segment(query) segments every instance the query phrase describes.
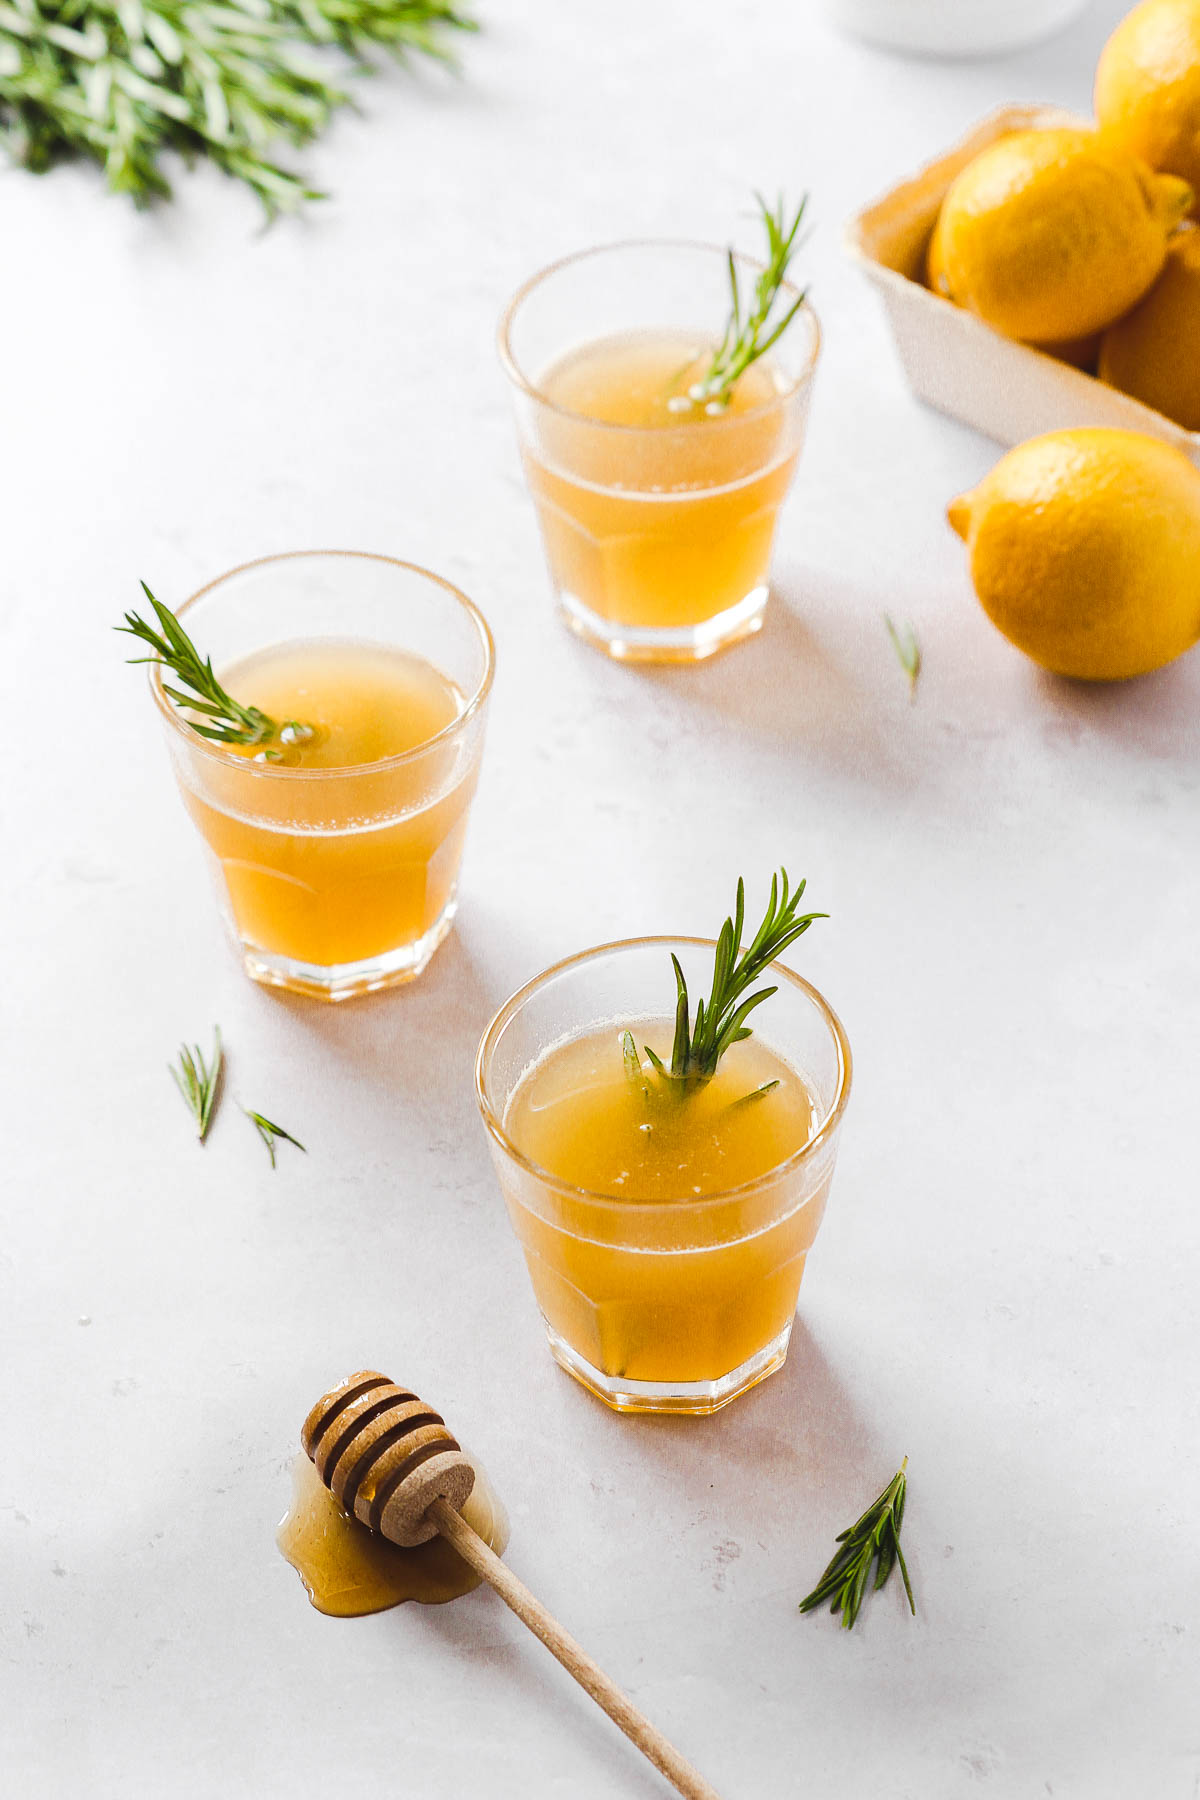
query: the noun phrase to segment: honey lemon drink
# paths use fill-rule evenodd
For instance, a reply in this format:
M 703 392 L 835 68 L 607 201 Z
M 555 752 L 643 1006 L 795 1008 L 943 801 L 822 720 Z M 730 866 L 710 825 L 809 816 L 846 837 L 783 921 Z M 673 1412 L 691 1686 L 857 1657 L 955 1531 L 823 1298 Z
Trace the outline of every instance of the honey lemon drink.
M 473 779 L 444 786 L 399 761 L 382 781 L 379 766 L 427 745 L 453 724 L 462 710 L 463 696 L 432 664 L 401 651 L 344 640 L 273 646 L 220 673 L 226 689 L 276 718 L 304 721 L 313 735 L 282 753 L 283 765 L 301 771 L 345 771 L 337 786 L 337 820 L 330 820 L 326 784 L 283 783 L 253 818 L 240 813 L 235 792 L 225 807 L 212 797 L 185 793 L 185 800 L 221 870 L 238 933 L 245 941 L 303 964 L 332 965 L 360 962 L 424 937 L 449 904 L 461 856 Z M 380 787 L 389 796 L 385 816 L 380 819 Z M 426 799 L 431 784 L 443 791 Z
M 758 629 L 767 597 L 770 557 L 777 518 L 802 446 L 820 336 L 815 317 L 786 275 L 804 207 L 788 219 L 781 206 L 760 211 L 766 242 L 762 263 L 696 243 L 632 243 L 585 251 L 539 273 L 514 297 L 500 325 L 500 353 L 512 386 L 524 470 L 539 519 L 553 588 L 566 623 L 590 642 L 619 659 L 695 661 Z
M 616 1380 L 688 1384 L 735 1369 L 785 1332 L 795 1308 L 806 1259 L 825 1201 L 789 1207 L 783 1194 L 779 1217 L 763 1229 L 757 1182 L 788 1163 L 810 1140 L 817 1111 L 805 1082 L 781 1057 L 757 1039 L 734 1046 L 711 1081 L 688 1095 L 657 1079 L 647 1062 L 634 1077 L 626 1070 L 619 1034 L 610 1029 L 586 1034 L 548 1053 L 517 1086 L 506 1116 L 506 1130 L 520 1150 L 570 1188 L 628 1203 L 676 1202 L 679 1212 L 658 1205 L 635 1246 L 606 1242 L 592 1235 L 593 1201 L 563 1191 L 554 1224 L 528 1216 L 519 1228 L 534 1290 L 549 1326 L 589 1362 Z M 633 1023 L 632 1035 L 669 1059 L 671 1027 L 662 1020 Z M 723 1195 L 720 1205 L 688 1211 L 688 1202 Z
M 743 894 L 716 942 L 645 938 L 586 951 L 539 975 L 501 1008 L 482 1039 L 476 1069 L 477 1094 L 503 1193 L 556 1359 L 586 1386 L 618 1410 L 710 1412 L 777 1368 L 784 1358 L 806 1259 L 824 1211 L 850 1082 L 850 1050 L 838 1020 L 815 989 L 776 960 L 821 914 L 798 914 L 800 895 L 781 876 L 754 940 L 742 949 Z M 648 997 L 677 999 L 674 1019 L 646 1011 Z
M 540 388 L 558 413 L 549 415 L 539 445 L 525 450 L 525 475 L 538 512 L 548 560 L 564 597 L 600 619 L 639 630 L 693 628 L 737 607 L 764 601 L 777 515 L 793 476 L 798 450 L 779 401 L 788 389 L 786 378 L 769 360 L 746 371 L 725 406 L 712 412 L 685 399 L 708 365 L 716 346 L 698 344 L 694 335 L 662 331 L 614 336 L 577 350 L 542 374 Z
M 210 852 L 226 916 L 252 978 L 322 998 L 338 1000 L 419 975 L 450 928 L 469 807 L 477 781 L 494 656 L 488 626 L 466 596 L 428 572 L 389 558 L 344 552 L 304 552 L 264 559 L 220 578 L 174 613 L 146 590 L 154 620 L 129 612 L 124 628 L 151 650 L 152 682 L 182 797 Z

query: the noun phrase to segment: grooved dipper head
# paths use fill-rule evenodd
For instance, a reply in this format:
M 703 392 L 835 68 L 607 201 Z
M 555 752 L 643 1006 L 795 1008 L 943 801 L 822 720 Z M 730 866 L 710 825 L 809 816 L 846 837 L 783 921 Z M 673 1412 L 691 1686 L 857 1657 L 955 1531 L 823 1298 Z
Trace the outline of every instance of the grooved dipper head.
M 425 1515 L 439 1496 L 460 1512 L 474 1485 L 474 1471 L 441 1417 L 413 1394 L 377 1371 L 358 1371 L 320 1398 L 304 1422 L 300 1438 L 320 1477 L 347 1513 L 393 1542 L 409 1548 L 437 1536 L 437 1528 Z

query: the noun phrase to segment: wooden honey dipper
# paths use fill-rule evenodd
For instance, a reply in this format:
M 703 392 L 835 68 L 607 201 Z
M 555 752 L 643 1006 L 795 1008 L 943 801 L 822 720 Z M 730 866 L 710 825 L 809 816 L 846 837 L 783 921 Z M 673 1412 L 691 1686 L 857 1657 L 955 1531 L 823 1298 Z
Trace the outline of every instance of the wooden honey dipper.
M 442 1418 L 415 1395 L 374 1370 L 353 1373 L 316 1403 L 302 1426 L 302 1446 L 345 1512 L 400 1546 L 414 1547 L 440 1534 L 495 1591 L 637 1747 L 687 1800 L 721 1800 L 717 1793 L 650 1722 L 459 1515 L 475 1482 L 475 1472 Z

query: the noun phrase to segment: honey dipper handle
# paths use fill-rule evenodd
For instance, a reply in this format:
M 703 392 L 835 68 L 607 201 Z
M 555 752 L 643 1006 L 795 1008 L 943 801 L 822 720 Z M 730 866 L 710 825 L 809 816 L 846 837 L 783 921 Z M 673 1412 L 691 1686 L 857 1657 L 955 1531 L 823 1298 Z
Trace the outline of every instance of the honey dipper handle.
M 426 1515 L 437 1524 L 438 1531 L 494 1590 L 649 1760 L 687 1800 L 721 1800 L 715 1789 L 695 1770 L 565 1630 L 504 1563 L 444 1499 L 436 1499 Z

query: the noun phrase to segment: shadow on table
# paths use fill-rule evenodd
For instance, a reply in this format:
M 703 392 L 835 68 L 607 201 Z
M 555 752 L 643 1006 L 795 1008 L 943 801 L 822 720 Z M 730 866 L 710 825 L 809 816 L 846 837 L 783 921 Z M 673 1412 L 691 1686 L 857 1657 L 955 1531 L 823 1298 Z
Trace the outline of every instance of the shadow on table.
M 829 621 L 814 610 L 809 616 L 791 585 L 774 588 L 760 633 L 691 668 L 647 666 L 637 672 L 665 698 L 720 714 L 727 726 L 753 738 L 775 738 L 791 744 L 826 741 L 849 718 L 855 718 L 870 680 L 864 657 L 850 655 L 856 633 L 861 641 L 861 597 L 845 593 L 847 631 L 836 639 L 820 628 Z
M 309 1054 L 337 1065 L 339 1081 L 351 1077 L 366 1092 L 390 1099 L 405 1096 L 437 1105 L 448 1131 L 476 1126 L 472 1071 L 480 1037 L 496 1006 L 485 975 L 459 931 L 452 931 L 421 977 L 411 983 L 332 1006 L 274 989 L 261 990 L 289 1017 L 291 1027 Z
M 886 593 L 867 601 L 862 590 L 824 572 L 790 570 L 775 586 L 762 631 L 754 638 L 692 669 L 649 669 L 639 672 L 668 705 L 698 713 L 705 729 L 715 715 L 731 734 L 774 744 L 798 759 L 885 790 L 907 790 L 930 778 L 947 781 L 947 738 L 958 751 L 1036 732 L 1050 756 L 1091 738 L 1129 758 L 1193 763 L 1200 752 L 1200 647 L 1159 671 L 1121 683 L 1091 683 L 1052 676 L 1004 645 L 966 595 L 961 612 L 943 612 L 919 631 L 925 664 L 914 705 L 885 628 Z
M 1125 682 L 1093 683 L 1059 677 L 1034 668 L 1031 680 L 1038 697 L 1052 712 L 1047 734 L 1075 744 L 1089 733 L 1109 740 L 1114 747 L 1156 759 L 1193 763 L 1200 757 L 1200 650 L 1195 650 L 1163 668 Z
M 808 1324 L 796 1317 L 787 1362 L 773 1376 L 714 1415 L 698 1418 L 648 1414 L 634 1419 L 608 1414 L 612 1431 L 622 1434 L 622 1455 L 636 1454 L 645 1466 L 659 1464 L 659 1475 L 679 1501 L 681 1516 L 690 1509 L 719 1513 L 731 1528 L 744 1518 L 747 1532 L 800 1508 L 814 1494 L 856 1494 L 875 1477 L 892 1450 L 874 1444 L 851 1392 Z

